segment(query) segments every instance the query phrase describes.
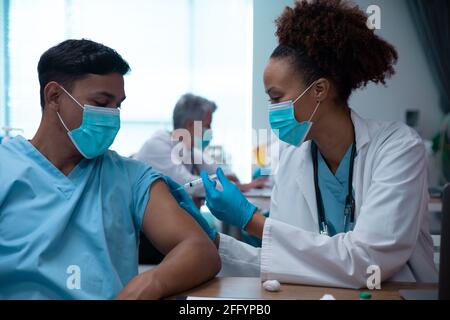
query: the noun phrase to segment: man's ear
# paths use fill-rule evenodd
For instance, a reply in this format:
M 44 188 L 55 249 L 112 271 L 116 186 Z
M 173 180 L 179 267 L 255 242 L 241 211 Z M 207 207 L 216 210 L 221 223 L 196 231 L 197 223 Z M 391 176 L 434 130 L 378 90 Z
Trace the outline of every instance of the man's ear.
M 327 99 L 327 98 L 330 93 L 330 85 L 331 85 L 329 80 L 325 78 L 320 78 L 316 83 L 314 86 L 314 90 L 313 91 L 314 95 L 314 99 L 318 102 L 322 102 Z
M 44 89 L 44 96 L 45 108 L 49 108 L 55 111 L 55 112 L 59 112 L 60 108 L 61 98 L 61 96 L 63 92 L 59 85 L 55 82 L 52 81 L 47 84 Z

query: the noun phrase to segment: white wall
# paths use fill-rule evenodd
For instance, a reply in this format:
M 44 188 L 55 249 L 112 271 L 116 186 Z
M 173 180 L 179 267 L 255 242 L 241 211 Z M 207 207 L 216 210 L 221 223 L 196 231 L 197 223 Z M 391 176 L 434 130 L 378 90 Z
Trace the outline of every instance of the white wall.
M 376 32 L 397 48 L 400 58 L 396 68 L 397 74 L 387 83 L 388 87 L 371 85 L 363 90 L 354 93 L 350 101 L 350 106 L 364 117 L 385 120 L 405 121 L 405 109 L 417 109 L 421 111 L 421 121 L 420 130 L 424 138 L 430 138 L 437 130 L 442 114 L 439 107 L 439 96 L 426 61 L 424 52 L 420 44 L 405 0 L 356 0 L 355 2 L 365 11 L 369 5 L 375 4 L 381 7 L 381 30 Z M 276 44 L 274 19 L 279 16 L 286 5 L 292 5 L 294 0 L 254 0 L 254 66 L 253 77 L 253 128 L 268 128 L 266 107 L 268 103 L 262 82 L 262 76 L 265 64 Z
M 267 107 L 269 103 L 265 90 L 263 82 L 263 74 L 266 63 L 272 52 L 277 45 L 275 34 L 275 20 L 281 13 L 284 7 L 292 4 L 294 0 L 254 0 L 254 11 L 253 28 L 254 32 L 253 57 L 253 106 L 252 125 L 254 129 L 269 128 L 268 120 Z
M 420 124 L 419 131 L 425 139 L 430 139 L 437 131 L 442 115 L 439 104 L 439 94 L 426 59 L 425 54 L 418 37 L 405 0 L 358 0 L 356 1 L 363 9 L 372 4 L 377 4 L 381 9 L 381 29 L 377 33 L 397 48 L 399 55 L 399 61 L 396 67 L 397 74 L 387 82 L 387 87 L 370 85 L 365 89 L 357 92 L 351 97 L 350 105 L 364 117 L 385 120 L 405 121 L 405 110 L 410 109 L 420 109 Z

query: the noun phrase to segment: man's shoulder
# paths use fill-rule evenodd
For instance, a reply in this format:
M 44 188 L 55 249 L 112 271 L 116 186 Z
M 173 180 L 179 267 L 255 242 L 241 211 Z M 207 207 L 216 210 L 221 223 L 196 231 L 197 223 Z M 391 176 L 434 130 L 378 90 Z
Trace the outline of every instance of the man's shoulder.
M 108 150 L 102 157 L 103 166 L 104 165 L 111 165 L 123 168 L 125 169 L 129 167 L 151 167 L 142 162 L 131 157 L 122 156 L 117 152 L 113 150 Z
M 21 139 L 24 139 L 22 138 L 15 138 L 11 140 L 4 144 L 0 144 L 0 166 L 4 166 L 8 163 L 16 163 L 16 165 L 21 162 L 24 162 L 24 156 L 26 153 L 22 145 L 22 143 Z
M 110 166 L 113 168 L 107 168 L 110 169 L 120 170 L 130 176 L 141 176 L 147 173 L 158 175 L 156 174 L 160 174 L 154 170 L 151 166 L 143 162 L 129 157 L 125 157 L 120 155 L 116 151 L 108 150 L 103 156 L 103 165 Z
M 0 184 L 0 190 L 2 186 L 6 186 L 10 183 L 20 180 L 24 175 L 27 176 L 26 172 L 33 168 L 33 161 L 31 161 L 25 150 L 21 150 L 16 144 L 13 140 L 9 140 L 6 144 L 0 145 L 0 181 L 2 181 L 2 184 Z

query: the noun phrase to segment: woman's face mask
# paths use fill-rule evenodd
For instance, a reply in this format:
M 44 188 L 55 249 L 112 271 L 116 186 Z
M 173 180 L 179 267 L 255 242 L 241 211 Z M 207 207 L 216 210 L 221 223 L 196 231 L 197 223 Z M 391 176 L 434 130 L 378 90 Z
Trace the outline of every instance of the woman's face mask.
M 307 135 L 312 127 L 313 123 L 311 122 L 320 104 L 320 101 L 317 105 L 309 120 L 308 121 L 298 122 L 295 117 L 295 104 L 314 86 L 316 82 L 313 82 L 296 100 L 292 101 L 292 100 L 276 104 L 269 105 L 269 121 L 272 129 L 280 140 L 294 146 L 299 147 L 305 140 Z

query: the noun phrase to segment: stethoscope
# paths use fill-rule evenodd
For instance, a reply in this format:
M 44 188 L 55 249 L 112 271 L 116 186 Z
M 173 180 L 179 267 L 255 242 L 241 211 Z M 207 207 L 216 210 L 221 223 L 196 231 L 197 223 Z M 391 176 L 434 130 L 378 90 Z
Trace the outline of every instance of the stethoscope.
M 354 163 L 356 155 L 356 142 L 354 142 L 352 147 L 349 172 L 349 176 L 348 191 L 345 202 L 344 217 L 344 227 L 346 232 L 353 229 L 355 221 L 355 200 L 353 194 L 353 187 L 352 183 L 353 179 L 353 173 Z M 329 236 L 328 227 L 326 221 L 323 202 L 322 197 L 319 186 L 318 179 L 318 149 L 316 144 L 312 140 L 311 149 L 314 171 L 314 181 L 317 205 L 319 221 L 319 226 L 320 234 Z

